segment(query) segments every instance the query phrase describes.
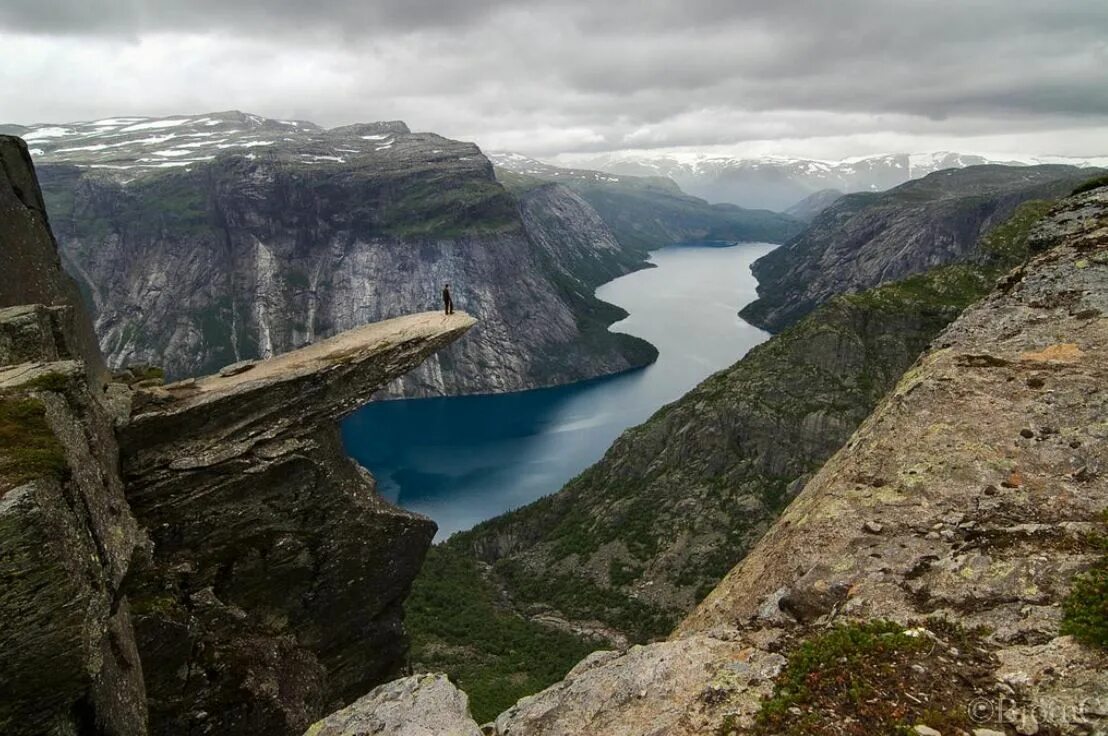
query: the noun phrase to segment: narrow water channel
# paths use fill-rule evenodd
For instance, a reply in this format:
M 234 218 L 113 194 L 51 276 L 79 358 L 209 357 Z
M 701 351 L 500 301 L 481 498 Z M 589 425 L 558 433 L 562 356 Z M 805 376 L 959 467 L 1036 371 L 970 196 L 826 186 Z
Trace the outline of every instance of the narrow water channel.
M 561 387 L 508 394 L 374 402 L 355 413 L 343 423 L 343 438 L 349 453 L 376 476 L 381 494 L 401 506 L 431 516 L 439 525 L 438 539 L 553 492 L 597 460 L 622 431 L 645 420 L 661 406 L 680 397 L 707 376 L 735 362 L 769 335 L 738 318 L 737 311 L 756 297 L 750 264 L 776 246 L 765 244 L 743 244 L 726 247 L 690 243 L 654 251 L 651 259 L 657 268 L 638 271 L 601 286 L 596 296 L 624 308 L 631 315 L 610 329 L 644 338 L 659 348 L 659 360 L 647 368 L 612 377 Z

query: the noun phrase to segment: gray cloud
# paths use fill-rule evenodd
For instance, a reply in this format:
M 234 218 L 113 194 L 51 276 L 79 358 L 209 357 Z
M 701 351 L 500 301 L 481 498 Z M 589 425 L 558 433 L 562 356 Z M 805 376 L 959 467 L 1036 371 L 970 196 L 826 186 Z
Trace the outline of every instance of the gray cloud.
M 163 114 L 237 108 L 277 117 L 293 116 L 330 124 L 403 116 L 418 128 L 539 155 L 621 149 L 720 146 L 838 151 L 845 156 L 881 144 L 962 148 L 987 144 L 1025 153 L 1108 154 L 1108 4 L 1100 0 L 965 0 L 955 3 L 910 0 L 617 0 L 533 0 L 525 4 L 503 0 L 236 0 L 6 0 L 0 10 L 0 48 L 5 48 L 0 122 L 60 121 L 118 114 Z

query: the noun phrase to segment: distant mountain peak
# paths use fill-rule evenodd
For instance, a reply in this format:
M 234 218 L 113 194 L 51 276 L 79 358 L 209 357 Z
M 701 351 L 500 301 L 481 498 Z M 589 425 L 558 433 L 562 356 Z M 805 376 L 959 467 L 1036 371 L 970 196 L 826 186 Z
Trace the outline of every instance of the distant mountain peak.
M 579 161 L 580 166 L 616 174 L 664 176 L 672 179 L 686 192 L 714 202 L 729 202 L 746 207 L 762 207 L 781 211 L 793 206 L 812 194 L 825 189 L 836 189 L 843 192 L 882 191 L 939 170 L 989 164 L 1016 166 L 1055 163 L 1083 166 L 1102 166 L 1108 164 L 1108 157 L 1077 159 L 1058 157 L 991 158 L 983 155 L 944 151 L 913 153 L 887 153 L 852 157 L 839 160 L 826 160 L 779 155 L 735 156 L 690 151 L 658 153 L 633 151 L 604 154 Z
M 344 163 L 353 158 L 368 156 L 389 156 L 397 142 L 403 139 L 410 146 L 419 142 L 431 156 L 452 151 L 458 155 L 472 155 L 477 152 L 475 146 L 450 141 L 431 134 L 413 134 L 404 122 L 395 120 L 354 124 L 326 130 L 311 121 L 274 119 L 237 110 L 228 110 L 197 115 L 145 116 L 121 116 L 59 124 L 42 124 L 27 126 L 3 125 L 0 129 L 19 135 L 26 141 L 36 161 L 42 163 L 64 163 L 131 176 L 145 172 L 184 167 L 209 161 L 224 153 L 238 153 L 253 159 L 264 154 L 307 165 Z

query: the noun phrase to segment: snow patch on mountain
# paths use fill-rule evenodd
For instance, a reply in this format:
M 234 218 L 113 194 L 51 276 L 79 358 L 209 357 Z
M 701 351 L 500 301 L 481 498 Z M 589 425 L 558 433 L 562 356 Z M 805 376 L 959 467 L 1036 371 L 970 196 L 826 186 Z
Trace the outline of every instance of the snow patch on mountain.
M 1046 163 L 1056 163 L 1081 166 L 1104 166 L 1108 157 L 1078 159 L 1058 157 L 1022 157 L 1017 159 L 946 151 L 914 153 L 895 153 L 852 157 L 839 160 L 824 160 L 771 155 L 755 157 L 738 157 L 689 151 L 661 153 L 628 151 L 599 155 L 574 161 L 580 166 L 614 174 L 663 176 L 671 179 L 687 192 L 714 202 L 728 202 L 744 206 L 784 210 L 819 190 L 834 189 L 844 192 L 881 191 L 940 170 L 987 164 L 1018 166 Z
M 425 147 L 427 143 L 445 140 L 431 134 L 412 134 L 401 121 L 362 124 L 327 130 L 310 122 L 269 119 L 256 115 L 232 111 L 197 116 L 139 117 L 116 117 L 62 124 L 43 124 L 24 127 L 22 137 L 33 144 L 32 155 L 39 164 L 62 163 L 103 170 L 125 179 L 164 169 L 203 163 L 221 155 L 238 154 L 250 159 L 258 158 L 253 152 L 302 165 L 346 163 L 359 158 L 396 157 L 398 151 Z M 433 151 L 440 156 L 445 151 L 457 155 L 457 149 L 438 143 Z

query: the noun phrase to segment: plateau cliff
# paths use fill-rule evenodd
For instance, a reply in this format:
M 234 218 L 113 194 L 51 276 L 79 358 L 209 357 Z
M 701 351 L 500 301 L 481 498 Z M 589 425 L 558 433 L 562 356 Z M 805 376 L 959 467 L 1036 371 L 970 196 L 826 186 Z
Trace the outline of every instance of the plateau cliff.
M 623 248 L 596 212 L 575 193 L 556 185 L 514 196 L 495 181 L 492 166 L 475 145 L 408 130 L 402 123 L 350 126 L 326 131 L 310 124 L 275 121 L 236 112 L 189 118 L 117 120 L 59 128 L 65 133 L 35 139 L 46 200 L 65 262 L 94 306 L 96 331 L 110 366 L 141 362 L 163 365 L 171 378 L 204 374 L 231 362 L 277 354 L 366 323 L 436 307 L 444 281 L 452 284 L 457 304 L 480 320 L 469 339 L 436 355 L 388 389 L 393 396 L 504 391 L 568 382 L 626 370 L 652 362 L 657 352 L 641 340 L 606 331 L 624 313 L 593 298 L 596 285 L 643 265 L 643 254 Z
M 407 660 L 401 606 L 435 531 L 433 521 L 392 507 L 376 495 L 372 478 L 344 455 L 335 422 L 378 390 L 471 329 L 473 318 L 428 313 L 367 325 L 270 360 L 234 364 L 209 377 L 163 386 L 158 371 L 142 367 L 108 376 L 91 341 L 91 327 L 70 280 L 61 272 L 26 146 L 16 138 L 0 137 L 0 254 L 25 280 L 0 284 L 0 641 L 0 729 L 6 734 L 87 734 L 91 735 L 299 733 L 315 719 L 398 672 Z
M 821 212 L 803 233 L 755 263 L 759 298 L 741 311 L 747 321 L 776 332 L 796 321 L 836 294 L 858 291 L 923 272 L 933 267 L 971 259 L 979 236 L 1006 219 L 1022 201 L 1061 197 L 1098 170 L 1055 165 L 1016 167 L 989 165 L 939 171 L 880 193 L 860 193 L 843 196 Z

